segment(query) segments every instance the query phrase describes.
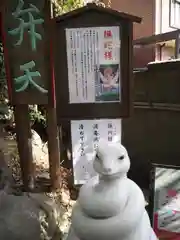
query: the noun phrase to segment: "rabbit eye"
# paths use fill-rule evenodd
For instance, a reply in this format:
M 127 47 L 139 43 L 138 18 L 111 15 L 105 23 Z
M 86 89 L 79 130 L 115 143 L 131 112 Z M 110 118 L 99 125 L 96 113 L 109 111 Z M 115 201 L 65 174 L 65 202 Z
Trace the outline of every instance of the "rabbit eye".
M 122 160 L 124 159 L 124 155 L 121 156 L 117 159 Z
M 100 156 L 99 158 L 98 154 L 96 154 L 96 159 L 99 160 L 100 160 Z

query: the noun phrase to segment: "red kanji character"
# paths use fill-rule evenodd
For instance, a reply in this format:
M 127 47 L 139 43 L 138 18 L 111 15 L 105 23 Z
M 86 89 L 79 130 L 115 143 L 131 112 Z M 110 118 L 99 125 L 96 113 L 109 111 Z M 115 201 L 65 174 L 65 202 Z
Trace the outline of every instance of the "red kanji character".
M 112 33 L 111 30 L 105 30 L 104 32 L 104 36 L 105 38 L 108 37 L 112 37 Z
M 105 52 L 104 55 L 105 59 L 110 59 L 108 60 L 112 59 L 112 52 Z
M 173 189 L 169 189 L 168 192 L 168 196 L 171 197 L 176 197 L 177 193 L 177 191 Z

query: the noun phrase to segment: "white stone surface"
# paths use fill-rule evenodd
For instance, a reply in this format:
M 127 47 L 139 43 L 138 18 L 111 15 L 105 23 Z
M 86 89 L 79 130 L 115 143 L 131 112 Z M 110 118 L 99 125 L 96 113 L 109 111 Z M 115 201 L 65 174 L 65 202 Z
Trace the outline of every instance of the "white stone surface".
M 125 148 L 119 143 L 109 143 L 101 140 L 97 151 L 94 155 L 94 169 L 100 176 L 93 178 L 81 187 L 78 199 L 72 211 L 72 223 L 67 240 L 112 240 L 144 240 L 149 239 L 153 240 L 157 239 L 151 227 L 148 215 L 145 209 L 145 201 L 144 196 L 141 190 L 134 182 L 127 178 L 127 173 L 130 167 L 130 162 L 128 154 Z

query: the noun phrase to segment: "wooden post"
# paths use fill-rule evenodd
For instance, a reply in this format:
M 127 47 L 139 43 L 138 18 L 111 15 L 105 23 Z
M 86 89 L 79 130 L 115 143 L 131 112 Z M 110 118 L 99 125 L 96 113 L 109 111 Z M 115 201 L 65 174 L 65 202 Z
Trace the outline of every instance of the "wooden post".
M 15 121 L 16 127 L 16 135 L 18 148 L 20 160 L 21 172 L 24 186 L 24 190 L 27 191 L 32 190 L 34 187 L 34 175 L 33 156 L 32 152 L 31 133 L 31 129 L 30 125 L 29 112 L 28 105 L 16 105 L 14 108 Z
M 178 32 L 176 36 L 175 43 L 175 59 L 178 59 L 180 54 L 179 50 L 180 48 L 180 33 Z
M 48 143 L 49 161 L 49 169 L 50 173 L 51 183 L 52 190 L 56 190 L 56 189 L 60 188 L 61 184 L 60 173 L 60 156 L 59 139 L 57 125 L 56 112 L 56 108 L 55 108 L 48 106 L 47 107 L 47 112 L 46 110 L 47 116 L 47 125 L 48 139 Z
M 53 104 L 50 106 L 46 106 L 46 115 L 47 123 L 48 143 L 49 163 L 49 170 L 50 174 L 51 186 L 52 191 L 60 188 L 61 184 L 60 169 L 60 151 L 59 138 L 57 124 L 57 118 L 56 113 L 54 89 L 53 88 L 51 84 L 50 86 L 51 91 L 52 89 L 53 100 Z M 54 18 L 55 14 L 54 4 L 53 4 L 51 0 L 51 18 Z M 52 64 L 52 73 L 53 71 L 52 78 L 54 82 L 54 68 Z M 55 29 L 51 30 L 54 34 Z M 51 62 L 55 61 L 51 58 Z M 55 25 L 54 25 L 50 27 L 55 27 Z M 53 33 L 52 36 L 54 36 Z

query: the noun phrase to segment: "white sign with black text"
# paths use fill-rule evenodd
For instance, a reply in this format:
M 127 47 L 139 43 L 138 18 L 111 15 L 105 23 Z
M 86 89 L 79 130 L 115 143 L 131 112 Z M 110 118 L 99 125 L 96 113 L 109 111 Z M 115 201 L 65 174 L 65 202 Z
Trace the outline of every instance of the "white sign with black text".
M 73 166 L 74 180 L 74 184 L 78 185 L 79 184 L 84 184 L 87 180 L 96 175 L 92 165 L 93 155 L 94 151 L 98 144 L 99 138 L 104 139 L 111 142 L 113 141 L 117 141 L 117 138 L 121 143 L 121 119 L 99 119 L 97 120 L 87 120 L 71 121 L 71 135 L 73 158 Z

